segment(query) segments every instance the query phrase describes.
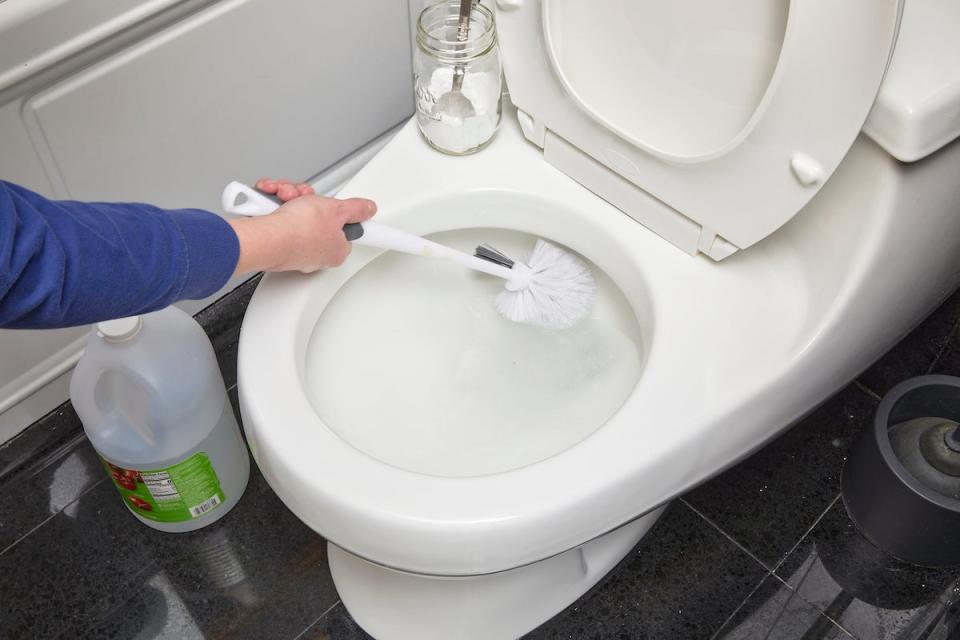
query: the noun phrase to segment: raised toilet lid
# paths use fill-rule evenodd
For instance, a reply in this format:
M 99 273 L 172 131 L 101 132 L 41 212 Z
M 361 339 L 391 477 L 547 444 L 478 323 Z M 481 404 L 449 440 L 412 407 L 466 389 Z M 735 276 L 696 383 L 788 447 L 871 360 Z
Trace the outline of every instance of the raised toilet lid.
M 708 0 L 497 0 L 497 20 L 506 78 L 525 136 L 543 148 L 546 160 L 688 253 L 703 252 L 718 261 L 765 238 L 792 218 L 815 195 L 837 167 L 862 128 L 879 89 L 896 37 L 903 0 L 739 0 L 733 3 Z

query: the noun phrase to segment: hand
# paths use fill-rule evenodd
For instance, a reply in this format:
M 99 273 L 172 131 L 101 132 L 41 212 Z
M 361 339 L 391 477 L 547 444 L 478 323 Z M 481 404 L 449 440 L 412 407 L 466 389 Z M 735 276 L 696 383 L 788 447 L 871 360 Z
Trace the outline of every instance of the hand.
M 263 217 L 235 219 L 230 222 L 240 242 L 240 257 L 236 270 L 237 274 L 259 271 L 295 271 L 310 272 L 323 268 L 340 266 L 349 255 L 351 247 L 342 230 L 343 224 L 368 220 L 377 210 L 375 202 L 360 198 L 344 200 L 316 196 L 308 184 L 264 178 L 256 182 L 256 187 L 263 192 L 277 195 L 285 203 L 272 214 Z

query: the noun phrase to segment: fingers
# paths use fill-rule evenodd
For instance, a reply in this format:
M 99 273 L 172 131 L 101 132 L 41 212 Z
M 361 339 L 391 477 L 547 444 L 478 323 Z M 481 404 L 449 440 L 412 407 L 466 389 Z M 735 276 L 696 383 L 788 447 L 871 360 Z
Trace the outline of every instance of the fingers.
M 345 223 L 362 222 L 371 218 L 376 213 L 377 209 L 376 203 L 370 200 L 362 198 L 352 198 L 338 201 L 337 207 L 337 211 Z
M 296 185 L 289 182 L 280 182 L 276 194 L 282 201 L 288 201 L 298 197 L 301 195 Z
M 263 177 L 255 183 L 255 187 L 262 192 L 270 194 L 274 194 L 283 201 L 288 201 L 301 196 L 308 195 L 312 195 L 316 192 L 309 184 L 301 182 L 297 183 L 288 180 Z
M 270 194 L 275 194 L 278 187 L 278 181 L 267 177 L 263 177 L 256 181 L 255 186 L 256 189 L 262 192 Z

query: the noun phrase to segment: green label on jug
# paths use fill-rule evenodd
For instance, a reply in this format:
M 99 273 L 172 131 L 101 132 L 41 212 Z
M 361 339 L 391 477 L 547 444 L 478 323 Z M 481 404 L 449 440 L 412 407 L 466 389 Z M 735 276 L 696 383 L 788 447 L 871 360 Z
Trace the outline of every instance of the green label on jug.
M 135 470 L 122 468 L 105 460 L 105 466 L 128 508 L 141 517 L 160 522 L 173 523 L 188 521 L 205 515 L 224 502 L 225 497 L 217 476 L 206 453 L 198 452 L 180 463 L 167 468 L 154 470 Z

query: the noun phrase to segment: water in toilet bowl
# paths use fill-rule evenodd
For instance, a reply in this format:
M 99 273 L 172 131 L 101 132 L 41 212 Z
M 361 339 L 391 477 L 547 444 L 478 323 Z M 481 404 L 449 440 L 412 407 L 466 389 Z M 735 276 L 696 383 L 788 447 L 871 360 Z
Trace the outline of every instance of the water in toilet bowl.
M 602 426 L 624 403 L 642 374 L 642 331 L 628 302 L 611 280 L 591 264 L 599 289 L 591 317 L 569 330 L 551 331 L 509 322 L 497 313 L 492 301 L 503 284 L 496 279 L 418 257 L 387 252 L 373 260 L 345 283 L 322 313 L 307 348 L 305 385 L 314 407 L 327 426 L 359 450 L 386 463 L 415 472 L 445 476 L 471 476 L 500 472 L 537 462 L 573 446 Z M 484 240 L 511 256 L 522 258 L 532 248 L 536 238 L 515 231 L 470 229 L 433 234 L 430 238 L 467 251 Z

